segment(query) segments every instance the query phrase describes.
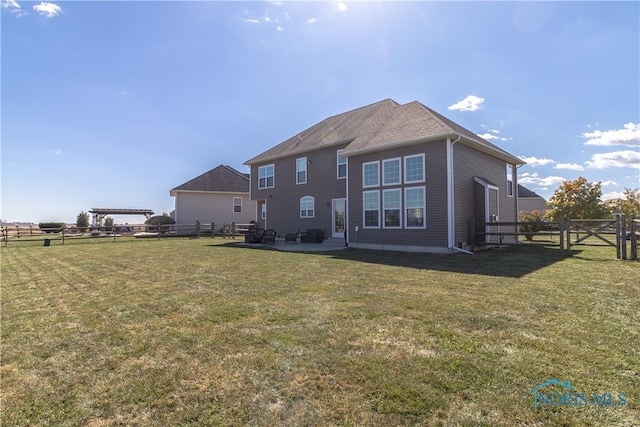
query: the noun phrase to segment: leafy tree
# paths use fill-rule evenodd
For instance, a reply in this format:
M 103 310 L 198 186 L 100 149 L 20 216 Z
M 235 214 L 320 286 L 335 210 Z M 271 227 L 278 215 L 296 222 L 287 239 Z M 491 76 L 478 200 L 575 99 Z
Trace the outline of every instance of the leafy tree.
M 601 200 L 602 192 L 600 182 L 590 183 L 582 176 L 573 181 L 565 181 L 553 194 L 548 203 L 551 208 L 548 216 L 553 220 L 557 220 L 567 217 L 574 219 L 595 219 L 604 218 L 610 215 L 610 211 Z
M 76 222 L 76 228 L 77 226 L 79 232 L 83 233 L 86 232 L 89 227 L 89 214 L 83 211 L 82 211 L 78 214 Z
M 636 213 L 636 218 L 640 220 L 640 189 L 635 189 L 625 188 L 623 193 L 624 199 L 619 199 L 614 203 L 613 209 L 615 212 L 619 212 L 625 215 L 627 227 L 630 227 L 631 223 L 631 215 Z
M 105 231 L 110 232 L 113 230 L 114 220 L 114 219 L 110 217 L 106 217 L 104 221 L 105 229 Z

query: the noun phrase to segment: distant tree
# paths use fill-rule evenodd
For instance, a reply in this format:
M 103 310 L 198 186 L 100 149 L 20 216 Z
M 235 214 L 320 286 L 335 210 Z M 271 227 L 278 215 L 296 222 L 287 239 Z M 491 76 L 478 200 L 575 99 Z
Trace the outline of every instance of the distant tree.
M 113 230 L 114 220 L 114 219 L 110 217 L 106 217 L 104 220 L 105 231 L 110 232 Z
M 615 201 L 613 208 L 614 212 L 618 212 L 623 214 L 626 218 L 626 223 L 629 228 L 631 221 L 631 215 L 635 214 L 637 219 L 640 219 L 640 189 L 635 189 L 625 188 L 623 193 L 624 197 Z
M 89 214 L 83 211 L 82 211 L 78 214 L 76 222 L 76 226 L 79 232 L 83 233 L 87 231 L 89 227 Z
M 573 181 L 565 181 L 553 194 L 548 203 L 550 207 L 549 216 L 552 220 L 558 220 L 561 218 L 569 217 L 573 219 L 588 218 L 593 218 L 595 219 L 604 218 L 610 215 L 610 209 L 601 201 L 602 191 L 600 182 L 590 183 L 582 176 Z

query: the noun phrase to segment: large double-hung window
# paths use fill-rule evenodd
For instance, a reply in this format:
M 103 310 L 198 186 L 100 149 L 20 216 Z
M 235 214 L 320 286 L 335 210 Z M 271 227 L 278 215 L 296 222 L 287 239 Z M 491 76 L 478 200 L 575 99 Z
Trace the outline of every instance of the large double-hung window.
M 301 158 L 296 159 L 296 184 L 303 184 L 307 183 L 307 160 L 306 156 Z
M 425 228 L 425 208 L 426 204 L 425 197 L 425 187 L 412 187 L 410 188 L 405 188 L 405 224 L 406 228 Z
M 384 222 L 384 228 L 401 228 L 401 189 L 383 190 L 383 200 Z
M 258 188 L 261 189 L 271 188 L 274 187 L 274 174 L 275 168 L 273 164 L 262 166 L 258 167 Z
M 425 182 L 425 158 L 424 154 L 418 154 L 420 155 L 407 156 L 404 158 L 405 174 L 405 180 L 404 180 L 406 184 L 412 183 Z
M 363 193 L 364 228 L 379 228 L 380 224 L 380 192 L 377 190 L 373 191 L 367 191 Z

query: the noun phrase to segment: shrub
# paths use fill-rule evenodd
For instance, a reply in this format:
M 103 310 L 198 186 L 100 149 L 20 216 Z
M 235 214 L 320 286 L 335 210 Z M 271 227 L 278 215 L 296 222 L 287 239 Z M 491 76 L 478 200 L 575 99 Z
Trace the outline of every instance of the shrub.
M 524 233 L 526 240 L 530 241 L 533 239 L 533 235 L 538 232 L 545 228 L 544 220 L 545 220 L 543 211 L 538 210 L 527 212 L 521 211 L 518 218 L 519 220 L 519 232 Z
M 150 225 L 149 231 L 158 231 L 158 225 L 162 226 L 163 225 L 175 224 L 175 220 L 169 216 L 165 215 L 159 216 L 153 216 L 149 218 L 144 223 Z
M 105 229 L 106 232 L 110 232 L 113 230 L 114 220 L 114 219 L 110 217 L 106 217 L 104 221 L 104 225 Z
M 57 233 L 61 232 L 64 228 L 66 223 L 62 222 L 40 222 L 37 226 L 46 233 Z

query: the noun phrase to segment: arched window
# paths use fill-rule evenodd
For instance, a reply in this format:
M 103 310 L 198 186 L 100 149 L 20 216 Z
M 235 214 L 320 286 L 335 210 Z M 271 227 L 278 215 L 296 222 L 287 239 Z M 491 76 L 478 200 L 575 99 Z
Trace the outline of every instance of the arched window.
M 300 218 L 314 218 L 314 211 L 315 201 L 312 196 L 305 196 L 300 199 Z

